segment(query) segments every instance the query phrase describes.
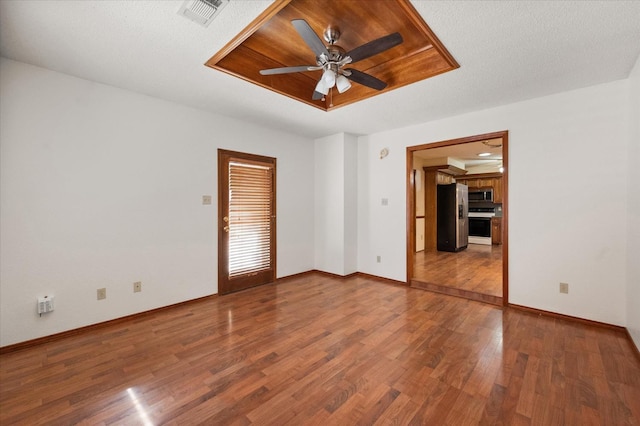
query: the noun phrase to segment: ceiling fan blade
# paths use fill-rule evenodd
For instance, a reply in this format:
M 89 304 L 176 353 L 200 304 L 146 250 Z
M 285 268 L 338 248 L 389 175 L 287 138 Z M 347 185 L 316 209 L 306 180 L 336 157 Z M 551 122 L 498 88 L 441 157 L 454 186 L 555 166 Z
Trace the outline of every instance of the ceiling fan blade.
M 295 19 L 291 21 L 293 25 L 297 31 L 314 53 L 317 57 L 323 54 L 328 57 L 329 55 L 326 47 L 322 41 L 317 35 L 306 21 L 302 19 Z
M 387 50 L 403 42 L 402 36 L 397 32 L 396 32 L 372 41 L 358 47 L 352 50 L 345 55 L 352 58 L 351 64 L 370 57 Z
M 314 92 L 312 98 L 312 100 L 321 100 L 325 95 L 322 94 L 322 93 L 315 91 Z
M 387 87 L 387 83 L 384 82 L 366 73 L 359 71 L 355 69 L 345 69 L 345 71 L 349 71 L 350 75 L 344 74 L 350 80 L 365 86 L 378 90 L 382 90 Z
M 281 74 L 301 72 L 320 70 L 323 67 L 316 66 L 312 66 L 297 66 L 277 68 L 267 69 L 259 71 L 261 75 L 268 75 Z

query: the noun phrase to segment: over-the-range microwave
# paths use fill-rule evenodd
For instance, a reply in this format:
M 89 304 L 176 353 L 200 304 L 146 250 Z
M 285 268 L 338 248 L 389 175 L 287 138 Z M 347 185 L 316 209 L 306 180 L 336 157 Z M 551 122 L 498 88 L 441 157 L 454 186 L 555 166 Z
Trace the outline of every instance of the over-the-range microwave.
M 493 202 L 493 189 L 480 189 L 482 190 L 473 189 L 468 192 L 468 196 L 469 202 Z

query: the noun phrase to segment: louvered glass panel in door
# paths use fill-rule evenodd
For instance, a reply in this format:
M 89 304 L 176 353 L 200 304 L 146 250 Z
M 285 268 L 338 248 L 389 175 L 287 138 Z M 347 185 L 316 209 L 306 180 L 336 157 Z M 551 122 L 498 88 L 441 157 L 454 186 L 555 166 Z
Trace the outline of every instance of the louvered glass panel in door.
M 275 279 L 275 158 L 219 150 L 219 276 L 219 285 L 220 293 L 226 293 L 270 282 Z

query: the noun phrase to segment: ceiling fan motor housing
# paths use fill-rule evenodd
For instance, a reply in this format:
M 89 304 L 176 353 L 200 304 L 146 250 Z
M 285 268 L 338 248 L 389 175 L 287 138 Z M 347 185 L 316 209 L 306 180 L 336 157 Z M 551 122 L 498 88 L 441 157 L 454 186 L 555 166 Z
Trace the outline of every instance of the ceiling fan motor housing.
M 337 45 L 331 45 L 326 48 L 329 52 L 329 60 L 332 61 L 338 62 L 339 61 L 346 55 L 346 50 L 341 47 Z
M 326 42 L 332 45 L 336 43 L 339 39 L 341 34 L 339 28 L 337 27 L 333 27 L 329 26 L 324 30 L 323 35 L 324 38 Z

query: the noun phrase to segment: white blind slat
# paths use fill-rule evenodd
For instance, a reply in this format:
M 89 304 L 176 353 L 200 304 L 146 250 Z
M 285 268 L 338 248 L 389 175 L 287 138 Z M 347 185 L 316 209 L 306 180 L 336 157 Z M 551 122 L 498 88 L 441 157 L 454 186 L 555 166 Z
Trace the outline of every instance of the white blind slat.
M 271 170 L 267 167 L 236 162 L 229 162 L 229 278 L 271 269 L 270 247 L 271 223 L 271 207 L 272 181 Z

